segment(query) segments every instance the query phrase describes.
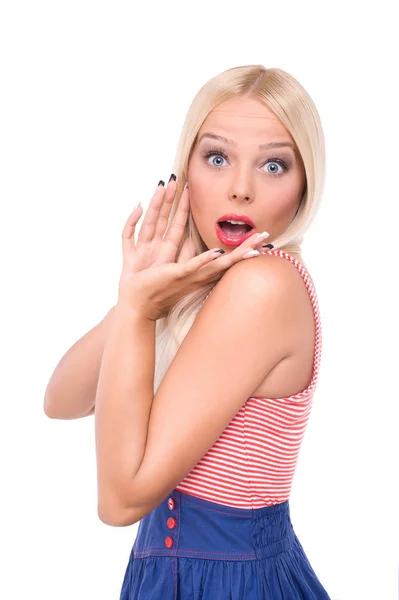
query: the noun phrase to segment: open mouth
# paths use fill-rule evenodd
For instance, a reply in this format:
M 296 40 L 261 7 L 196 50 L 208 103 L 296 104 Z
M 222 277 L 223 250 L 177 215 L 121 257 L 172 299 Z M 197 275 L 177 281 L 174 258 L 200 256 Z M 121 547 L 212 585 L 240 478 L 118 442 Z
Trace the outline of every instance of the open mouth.
M 221 221 L 216 223 L 215 231 L 217 236 L 221 243 L 228 246 L 235 247 L 242 244 L 245 240 L 253 235 L 254 228 L 247 224 L 233 224 L 225 221 Z
M 223 233 L 230 237 L 240 237 L 244 236 L 254 228 L 247 224 L 233 224 L 227 221 L 222 221 L 217 223 L 223 232 Z

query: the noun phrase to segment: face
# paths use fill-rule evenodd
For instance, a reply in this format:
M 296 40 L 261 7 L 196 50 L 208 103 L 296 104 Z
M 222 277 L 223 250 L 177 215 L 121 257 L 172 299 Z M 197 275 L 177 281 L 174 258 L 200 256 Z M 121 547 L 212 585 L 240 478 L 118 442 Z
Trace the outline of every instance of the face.
M 208 249 L 220 247 L 229 252 L 242 243 L 243 238 L 230 240 L 224 237 L 218 237 L 216 225 L 217 221 L 226 214 L 250 217 L 255 227 L 251 233 L 266 231 L 270 234 L 264 243 L 270 243 L 285 231 L 297 212 L 305 186 L 305 174 L 300 156 L 296 154 L 296 146 L 291 136 L 275 115 L 258 100 L 238 97 L 220 104 L 207 116 L 198 134 L 190 158 L 188 170 L 189 195 L 192 215 L 203 241 Z M 276 142 L 291 144 L 294 148 L 287 146 L 258 149 L 263 145 Z M 242 230 L 228 225 L 223 225 L 224 231 L 238 234 Z M 224 137 L 229 141 L 207 137 L 205 133 Z

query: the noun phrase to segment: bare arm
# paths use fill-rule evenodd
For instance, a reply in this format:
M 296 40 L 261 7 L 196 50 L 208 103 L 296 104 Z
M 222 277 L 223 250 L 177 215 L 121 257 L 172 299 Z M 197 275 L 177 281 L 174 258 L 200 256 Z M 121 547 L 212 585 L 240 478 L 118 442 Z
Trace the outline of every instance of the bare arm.
M 110 320 L 114 312 L 113 306 L 103 320 L 82 337 L 66 352 L 57 365 L 50 379 L 45 392 L 44 411 L 49 418 L 68 420 L 81 418 L 93 414 L 99 373 L 104 347 Z

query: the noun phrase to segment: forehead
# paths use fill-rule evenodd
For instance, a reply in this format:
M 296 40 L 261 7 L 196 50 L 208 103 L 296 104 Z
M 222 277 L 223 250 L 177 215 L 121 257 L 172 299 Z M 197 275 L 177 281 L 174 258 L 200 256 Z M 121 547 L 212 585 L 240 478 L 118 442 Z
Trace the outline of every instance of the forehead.
M 281 136 L 292 140 L 290 134 L 272 111 L 259 100 L 251 98 L 236 97 L 228 100 L 218 105 L 208 114 L 201 127 L 198 134 L 198 140 L 205 131 L 223 135 L 232 138 L 261 138 L 265 143 L 270 138 Z

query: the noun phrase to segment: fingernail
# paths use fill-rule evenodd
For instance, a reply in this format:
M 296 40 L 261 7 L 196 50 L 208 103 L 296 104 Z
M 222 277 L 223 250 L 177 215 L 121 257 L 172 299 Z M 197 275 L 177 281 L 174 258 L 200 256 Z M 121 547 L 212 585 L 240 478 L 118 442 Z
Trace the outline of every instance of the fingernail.
M 169 182 L 168 183 L 173 179 L 175 182 L 176 180 L 176 175 L 172 173 L 170 176 Z
M 256 256 L 260 254 L 260 252 L 256 250 L 253 250 L 246 253 L 241 257 L 244 259 Z
M 158 187 L 160 185 L 164 186 L 165 184 L 166 183 L 162 180 L 160 180 L 158 184 Z
M 255 238 L 254 243 L 256 244 L 262 241 L 270 235 L 268 232 L 265 231 L 261 233 Z
M 263 245 L 262 248 L 268 248 L 273 249 L 274 247 L 274 245 L 270 243 L 270 244 Z

